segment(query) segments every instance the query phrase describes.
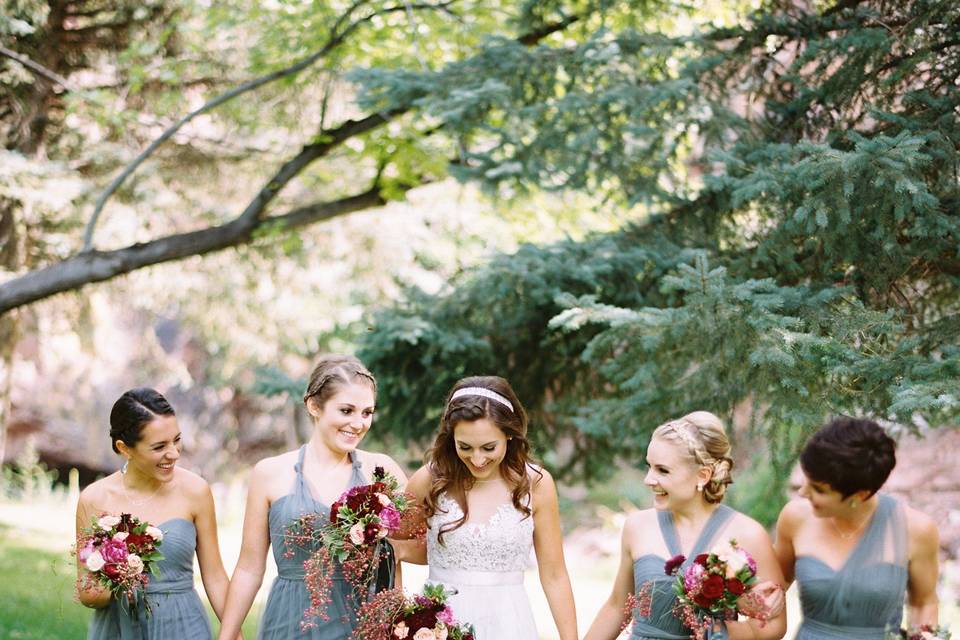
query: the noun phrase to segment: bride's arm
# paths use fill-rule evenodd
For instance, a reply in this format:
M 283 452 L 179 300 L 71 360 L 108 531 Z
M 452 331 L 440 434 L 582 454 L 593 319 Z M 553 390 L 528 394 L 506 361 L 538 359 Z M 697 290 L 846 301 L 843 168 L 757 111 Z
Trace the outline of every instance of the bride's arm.
M 389 538 L 389 542 L 393 545 L 398 561 L 408 562 L 414 564 L 427 564 L 426 542 L 425 536 L 418 534 L 425 530 L 426 525 L 423 510 L 424 501 L 431 485 L 431 480 L 429 469 L 424 466 L 412 475 L 406 486 L 406 491 L 412 498 L 412 514 L 404 517 L 418 520 L 416 524 L 409 524 L 402 527 L 420 530 L 416 536 L 409 537 L 409 532 L 404 532 L 401 539 Z
M 908 622 L 911 627 L 927 624 L 938 625 L 939 604 L 936 589 L 939 570 L 938 562 L 939 536 L 935 523 L 929 516 L 913 509 L 907 508 L 908 519 L 908 530 L 910 541 L 910 556 L 908 566 L 908 582 L 907 586 Z
M 572 590 L 564 559 L 557 492 L 553 479 L 546 470 L 540 470 L 542 476 L 533 478 L 534 534 L 534 542 L 540 579 L 555 622 L 559 632 L 560 640 L 576 640 L 578 636 L 575 608 Z

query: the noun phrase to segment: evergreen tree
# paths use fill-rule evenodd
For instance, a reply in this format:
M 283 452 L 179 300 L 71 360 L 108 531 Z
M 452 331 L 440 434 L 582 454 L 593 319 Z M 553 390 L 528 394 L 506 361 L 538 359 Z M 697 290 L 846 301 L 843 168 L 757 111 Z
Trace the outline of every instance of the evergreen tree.
M 622 231 L 501 255 L 437 295 L 412 292 L 406 303 L 375 316 L 361 354 L 382 379 L 384 420 L 420 438 L 434 429 L 444 392 L 458 375 L 495 372 L 510 378 L 535 415 L 534 440 L 551 465 L 563 472 L 590 476 L 608 469 L 611 456 L 636 461 L 654 426 L 696 408 L 727 415 L 747 400 L 769 445 L 770 476 L 782 480 L 764 483 L 766 494 L 777 495 L 804 437 L 831 413 L 867 414 L 911 430 L 948 424 L 960 410 L 960 241 L 958 166 L 960 87 L 960 8 L 955 2 L 928 0 L 898 2 L 845 0 L 800 7 L 794 2 L 765 2 L 759 11 L 729 26 L 702 25 L 684 33 L 650 33 L 595 17 L 579 41 L 550 41 L 529 49 L 503 40 L 490 41 L 480 55 L 436 72 L 368 70 L 360 74 L 367 106 L 393 110 L 414 103 L 452 130 L 461 148 L 455 171 L 503 198 L 540 188 L 587 190 L 642 213 Z M 630 3 L 608 3 L 596 16 L 612 15 Z

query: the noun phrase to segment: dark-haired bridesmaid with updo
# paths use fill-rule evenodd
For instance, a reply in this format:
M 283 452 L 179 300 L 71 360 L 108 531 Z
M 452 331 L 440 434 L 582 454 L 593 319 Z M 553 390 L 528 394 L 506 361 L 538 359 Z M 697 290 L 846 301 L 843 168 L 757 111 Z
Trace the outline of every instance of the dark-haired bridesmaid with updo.
M 938 531 L 931 518 L 880 490 L 896 464 L 894 442 L 877 423 L 869 420 L 844 417 L 829 422 L 811 437 L 799 457 L 804 478 L 799 497 L 786 505 L 779 516 L 775 549 L 787 581 L 798 581 L 803 617 L 797 640 L 882 640 L 888 630 L 899 630 L 905 601 L 910 625 L 937 624 Z
M 121 470 L 91 484 L 80 494 L 76 519 L 78 537 L 99 515 L 128 513 L 159 528 L 163 535 L 160 550 L 164 558 L 158 562 L 159 575 L 151 575 L 145 591 L 151 614 L 135 616 L 107 591 L 82 580 L 87 569 L 78 561 L 77 596 L 82 604 L 96 609 L 89 628 L 88 640 L 211 640 L 212 632 L 206 611 L 193 585 L 194 555 L 198 559 L 202 579 L 207 596 L 217 615 L 222 613 L 228 587 L 228 579 L 220 555 L 213 497 L 207 482 L 198 475 L 178 466 L 181 450 L 181 434 L 174 411 L 165 397 L 153 389 L 139 388 L 126 391 L 113 406 L 110 417 L 112 448 L 124 461 Z

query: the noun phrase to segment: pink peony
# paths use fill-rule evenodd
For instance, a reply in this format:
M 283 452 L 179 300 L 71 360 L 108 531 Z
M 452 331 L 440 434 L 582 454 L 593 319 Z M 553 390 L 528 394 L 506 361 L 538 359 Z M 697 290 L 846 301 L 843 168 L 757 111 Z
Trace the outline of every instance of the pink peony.
M 688 594 L 693 595 L 699 591 L 705 572 L 704 566 L 695 563 L 690 565 L 689 565 L 684 574 L 684 586 Z
M 401 514 L 392 506 L 386 506 L 379 514 L 380 521 L 386 528 L 392 531 L 399 529 L 401 521 Z
M 89 557 L 95 550 L 93 540 L 88 540 L 85 546 L 78 551 L 78 558 L 81 563 L 85 563 Z
M 105 562 L 109 564 L 117 564 L 122 563 L 126 560 L 128 553 L 126 545 L 121 541 L 109 539 L 104 541 L 100 548 L 100 552 Z
M 452 609 L 448 606 L 445 605 L 442 610 L 437 613 L 436 617 L 438 621 L 443 623 L 449 626 L 456 626 L 457 623 Z

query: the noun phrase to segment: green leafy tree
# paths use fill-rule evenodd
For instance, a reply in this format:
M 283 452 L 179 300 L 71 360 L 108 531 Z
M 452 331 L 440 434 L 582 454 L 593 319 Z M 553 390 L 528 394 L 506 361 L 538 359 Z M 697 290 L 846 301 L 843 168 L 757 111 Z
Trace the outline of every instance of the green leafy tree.
M 457 134 L 462 146 L 456 172 L 504 198 L 543 188 L 588 190 L 644 212 L 643 219 L 617 232 L 546 246 L 529 246 L 465 275 L 437 296 L 412 292 L 405 303 L 377 315 L 361 353 L 383 380 L 385 420 L 422 439 L 434 428 L 444 392 L 458 376 L 471 373 L 500 373 L 512 380 L 538 420 L 534 436 L 548 463 L 571 475 L 608 473 L 612 457 L 637 461 L 652 429 L 667 419 L 700 407 L 729 416 L 746 401 L 753 409 L 752 426 L 767 440 L 771 482 L 759 493 L 777 497 L 803 438 L 830 413 L 867 414 L 912 430 L 951 423 L 960 411 L 960 364 L 958 166 L 960 87 L 959 7 L 948 1 L 889 2 L 852 0 L 809 5 L 766 1 L 758 11 L 726 26 L 696 24 L 686 31 L 651 33 L 608 21 L 581 40 L 527 49 L 506 41 L 490 42 L 482 55 L 435 72 L 371 70 L 362 75 L 365 103 L 392 110 L 414 102 Z

